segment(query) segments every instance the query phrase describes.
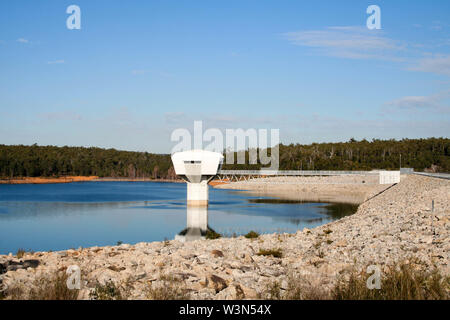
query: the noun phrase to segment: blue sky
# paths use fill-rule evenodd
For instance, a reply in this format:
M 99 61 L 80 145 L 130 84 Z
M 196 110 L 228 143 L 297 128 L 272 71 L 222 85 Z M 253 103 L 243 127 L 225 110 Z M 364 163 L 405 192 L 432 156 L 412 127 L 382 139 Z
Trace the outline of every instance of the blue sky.
M 331 141 L 346 141 L 351 138 L 412 138 L 450 135 L 450 1 L 209 1 L 25 1 L 0 2 L 0 143 L 113 147 L 118 149 L 168 153 L 175 143 L 170 142 L 170 133 L 176 128 L 193 129 L 193 120 L 203 120 L 205 128 L 279 128 L 282 143 L 305 143 Z M 66 7 L 76 3 L 81 9 L 81 30 L 66 29 Z M 376 3 L 381 9 L 381 30 L 368 30 L 366 7 Z

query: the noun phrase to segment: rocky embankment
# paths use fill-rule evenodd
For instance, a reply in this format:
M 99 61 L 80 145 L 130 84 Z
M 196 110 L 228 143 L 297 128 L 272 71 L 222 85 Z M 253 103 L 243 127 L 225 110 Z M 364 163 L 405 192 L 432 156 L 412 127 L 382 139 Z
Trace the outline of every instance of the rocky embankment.
M 168 276 L 176 278 L 192 299 L 234 299 L 263 297 L 269 283 L 277 281 L 282 289 L 288 287 L 291 274 L 299 275 L 313 287 L 330 288 L 341 273 L 352 268 L 363 269 L 369 264 L 378 264 L 382 269 L 392 263 L 406 259 L 412 261 L 419 260 L 428 268 L 435 266 L 444 274 L 449 275 L 450 229 L 450 181 L 418 176 L 406 176 L 401 182 L 375 197 L 361 204 L 356 214 L 311 230 L 300 231 L 295 234 L 263 235 L 255 239 L 238 238 L 232 239 L 203 240 L 184 243 L 172 241 L 101 247 L 83 248 L 58 252 L 39 252 L 24 255 L 21 259 L 11 256 L 0 256 L 1 285 L 6 296 L 11 288 L 22 288 L 25 292 L 37 284 L 36 280 L 63 271 L 71 265 L 78 265 L 81 271 L 82 288 L 78 294 L 78 299 L 87 299 L 97 283 L 105 284 L 110 281 L 127 290 L 129 299 L 145 299 L 149 297 L 149 289 L 161 287 Z M 262 250 L 281 249 L 281 258 L 257 254 Z M 434 199 L 434 212 L 430 211 Z

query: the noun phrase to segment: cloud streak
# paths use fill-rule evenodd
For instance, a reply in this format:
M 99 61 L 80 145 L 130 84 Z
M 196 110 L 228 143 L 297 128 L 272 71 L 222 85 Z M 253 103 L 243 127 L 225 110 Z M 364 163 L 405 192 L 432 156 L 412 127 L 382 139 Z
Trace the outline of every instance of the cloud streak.
M 404 111 L 417 112 L 426 111 L 441 114 L 445 114 L 450 112 L 450 107 L 444 101 L 450 97 L 450 90 L 446 90 L 429 96 L 407 96 L 387 102 L 382 109 L 383 112 L 389 112 Z
M 76 121 L 83 120 L 83 117 L 79 114 L 75 112 L 66 110 L 67 111 L 55 112 L 51 112 L 41 113 L 37 115 L 39 119 L 49 121 Z
M 345 26 L 341 27 L 329 27 L 319 30 L 309 30 L 284 33 L 282 36 L 294 45 L 319 49 L 323 54 L 336 57 L 355 59 L 371 59 L 394 60 L 401 60 L 393 54 L 405 48 L 397 42 L 384 36 L 383 32 L 378 30 L 370 30 L 366 28 L 357 26 Z
M 15 41 L 21 43 L 26 44 L 30 43 L 30 41 L 24 38 L 19 38 Z
M 47 64 L 63 64 L 66 62 L 63 60 L 56 60 L 52 61 L 48 61 Z
M 436 54 L 431 56 L 420 59 L 415 66 L 410 67 L 409 70 L 414 71 L 427 72 L 446 75 L 450 75 L 450 55 L 440 55 Z

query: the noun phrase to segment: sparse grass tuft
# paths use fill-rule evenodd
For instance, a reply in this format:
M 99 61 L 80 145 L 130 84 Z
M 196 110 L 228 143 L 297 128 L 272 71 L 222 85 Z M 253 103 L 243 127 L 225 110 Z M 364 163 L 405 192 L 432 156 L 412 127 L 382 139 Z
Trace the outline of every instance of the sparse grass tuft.
M 162 275 L 157 282 L 153 282 L 150 286 L 147 291 L 147 298 L 151 300 L 186 300 L 190 298 L 189 294 L 183 287 L 183 282 L 179 279 L 175 277 L 167 275 Z
M 90 292 L 89 297 L 94 300 L 121 300 L 123 299 L 122 294 L 120 289 L 114 282 L 110 281 L 103 285 L 99 284 L 100 283 L 96 284 L 95 288 Z
M 265 288 L 260 296 L 261 299 L 272 300 L 323 300 L 330 299 L 330 296 L 323 289 L 319 288 L 315 288 L 308 283 L 303 277 L 290 275 L 287 280 L 287 288 L 282 289 L 280 282 L 276 281 L 268 282 Z
M 280 283 L 277 281 L 271 281 L 273 282 L 268 282 L 260 298 L 266 300 L 280 300 L 281 298 L 281 291 L 282 291 Z
M 21 248 L 20 247 L 17 251 L 16 256 L 18 259 L 22 258 L 25 254 L 26 253 L 25 249 Z
M 166 238 L 164 238 L 164 242 L 163 243 L 164 247 L 166 247 L 170 245 L 170 241 Z
M 282 256 L 282 251 L 279 247 L 278 249 L 260 249 L 257 255 L 262 256 L 272 256 L 276 258 L 281 258 Z
M 260 234 L 252 230 L 253 231 L 248 232 L 245 236 L 245 238 L 252 239 L 258 238 Z
M 15 300 L 26 300 L 27 298 L 26 296 L 25 298 L 24 290 L 22 286 L 14 286 L 16 287 L 9 288 L 6 290 L 0 293 L 0 300 L 6 300 L 4 299 Z
M 322 232 L 326 235 L 333 233 L 332 232 L 332 230 L 331 229 L 327 229 Z
M 336 284 L 327 290 L 320 286 L 312 286 L 304 277 L 298 276 L 290 276 L 287 282 L 287 287 L 283 291 L 278 283 L 268 283 L 262 299 L 308 300 L 312 299 L 317 300 L 325 299 L 340 300 L 446 300 L 450 299 L 450 277 L 446 277 L 440 274 L 437 269 L 429 270 L 428 271 L 423 268 L 415 268 L 413 264 L 401 262 L 389 267 L 387 272 L 381 273 L 381 289 L 369 289 L 367 286 L 367 280 L 372 274 L 351 270 L 347 273 L 342 274 L 337 280 Z
M 68 289 L 67 284 L 68 275 L 64 272 L 60 272 L 52 277 L 41 277 L 36 279 L 29 293 L 28 300 L 76 300 L 78 296 L 79 290 L 75 289 Z
M 209 240 L 211 240 L 218 239 L 222 237 L 221 234 L 218 233 L 212 230 L 208 230 L 207 229 L 205 238 Z
M 381 281 L 381 289 L 368 289 L 366 282 L 370 274 L 353 272 L 347 280 L 341 278 L 332 291 L 333 298 L 339 300 L 440 300 L 444 299 L 446 300 L 450 298 L 450 277 L 444 277 L 435 269 L 428 271 L 414 268 L 411 264 L 400 263 L 390 267 L 388 273 L 382 274 Z

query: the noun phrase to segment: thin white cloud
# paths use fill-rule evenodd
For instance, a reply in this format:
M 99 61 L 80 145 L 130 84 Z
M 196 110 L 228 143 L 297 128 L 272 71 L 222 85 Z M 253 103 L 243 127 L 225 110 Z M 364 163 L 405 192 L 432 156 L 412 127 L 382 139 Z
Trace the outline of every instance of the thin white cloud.
M 447 75 L 450 75 L 450 55 L 440 55 L 436 54 L 431 56 L 420 59 L 415 66 L 410 67 L 409 70 L 414 71 L 428 72 Z
M 140 69 L 136 69 L 138 70 L 133 70 L 130 72 L 134 75 L 141 75 L 147 73 L 148 71 Z
M 377 30 L 370 30 L 364 27 L 354 26 L 343 26 L 339 27 L 329 27 L 319 30 L 309 30 L 284 33 L 283 36 L 294 45 L 320 49 L 324 54 L 337 57 L 353 59 L 382 59 L 396 60 L 400 59 L 393 54 L 405 48 L 397 42 L 384 36 L 383 31 Z
M 26 44 L 31 42 L 30 41 L 24 38 L 18 38 L 16 41 L 17 42 Z
M 430 27 L 431 30 L 439 31 L 443 29 L 445 25 L 440 21 L 433 21 L 431 26 Z
M 170 73 L 162 71 L 151 70 L 139 69 L 135 69 L 131 71 L 131 74 L 136 76 L 141 75 L 147 74 L 156 75 L 163 78 L 174 78 L 174 75 Z
M 66 110 L 68 111 L 54 112 L 50 112 L 42 113 L 38 114 L 38 118 L 43 120 L 52 121 L 76 121 L 84 119 L 81 115 L 75 112 Z
M 63 64 L 66 62 L 63 60 L 56 60 L 52 61 L 48 61 L 47 64 Z
M 401 98 L 393 100 L 387 103 L 387 105 L 396 107 L 402 109 L 425 109 L 436 106 L 436 102 L 434 98 L 427 96 L 406 96 Z
M 446 99 L 450 98 L 450 90 L 446 90 L 429 96 L 407 96 L 387 102 L 382 109 L 383 112 L 408 111 L 412 112 L 429 111 L 442 114 L 443 113 L 450 113 L 450 106 L 445 103 Z
M 187 119 L 187 115 L 183 112 L 168 112 L 164 114 L 164 116 L 166 123 L 175 124 L 182 122 Z
M 173 78 L 174 78 L 174 75 L 170 73 L 166 72 L 159 72 L 159 76 L 165 78 L 170 78 L 168 79 Z

